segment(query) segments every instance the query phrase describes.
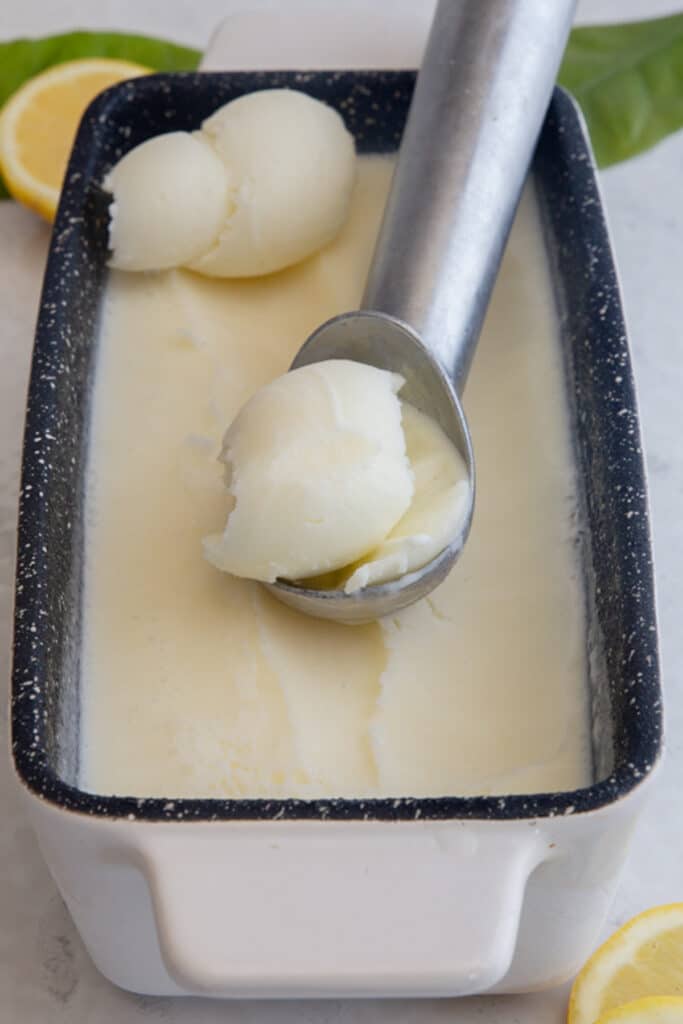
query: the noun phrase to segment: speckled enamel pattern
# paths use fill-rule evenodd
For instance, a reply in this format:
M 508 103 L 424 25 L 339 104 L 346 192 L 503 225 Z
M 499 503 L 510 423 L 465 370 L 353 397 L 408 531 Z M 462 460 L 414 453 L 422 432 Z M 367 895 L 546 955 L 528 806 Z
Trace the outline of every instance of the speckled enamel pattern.
M 580 116 L 566 93 L 555 92 L 535 157 L 534 170 L 556 290 L 579 469 L 580 507 L 578 523 L 589 625 L 587 643 L 593 717 L 595 784 L 573 792 L 503 797 L 373 800 L 168 800 L 94 796 L 78 789 L 79 657 L 84 519 L 83 487 L 99 305 L 106 278 L 107 205 L 96 184 L 127 150 L 158 132 L 195 128 L 214 108 L 247 91 L 274 86 L 299 88 L 339 109 L 362 152 L 386 152 L 397 148 L 414 84 L 412 72 L 160 74 L 122 83 L 99 96 L 84 116 L 70 161 L 51 244 L 37 328 L 27 416 L 20 503 L 12 703 L 12 741 L 16 769 L 23 783 L 35 794 L 62 807 L 90 815 L 145 820 L 308 820 L 527 819 L 588 812 L 628 794 L 650 773 L 661 753 L 661 700 L 648 508 L 636 400 L 619 291 L 592 158 Z

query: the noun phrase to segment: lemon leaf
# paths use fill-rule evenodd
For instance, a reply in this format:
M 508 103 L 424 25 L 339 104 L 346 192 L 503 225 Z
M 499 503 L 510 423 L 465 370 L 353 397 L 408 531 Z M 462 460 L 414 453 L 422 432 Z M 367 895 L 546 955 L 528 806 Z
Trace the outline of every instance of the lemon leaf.
M 630 23 L 576 28 L 572 32 L 559 75 L 559 82 L 575 96 L 586 119 L 598 165 L 604 167 L 625 160 L 647 149 L 683 126 L 683 13 L 672 16 Z

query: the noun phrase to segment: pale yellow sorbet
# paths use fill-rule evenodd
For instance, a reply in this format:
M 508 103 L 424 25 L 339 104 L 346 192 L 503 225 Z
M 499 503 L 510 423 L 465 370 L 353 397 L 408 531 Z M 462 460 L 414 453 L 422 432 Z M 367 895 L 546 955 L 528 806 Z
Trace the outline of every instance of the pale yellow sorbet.
M 308 619 L 278 604 L 260 585 L 216 572 L 202 556 L 202 537 L 222 530 L 228 513 L 219 455 L 223 430 L 251 394 L 287 368 L 294 353 L 315 325 L 359 302 L 392 169 L 388 158 L 361 158 L 349 221 L 335 241 L 317 256 L 285 272 L 258 280 L 214 281 L 180 270 L 151 275 L 111 274 L 103 312 L 88 479 L 80 784 L 91 791 L 146 796 L 312 797 L 501 794 L 572 788 L 589 782 L 590 770 L 583 601 L 574 541 L 574 477 L 553 303 L 532 195 L 523 200 L 465 397 L 476 450 L 479 489 L 472 533 L 458 565 L 431 597 L 381 623 L 351 628 Z
M 279 578 L 302 580 L 334 574 L 325 584 L 352 592 L 373 583 L 390 581 L 425 565 L 451 543 L 466 516 L 470 490 L 465 461 L 437 422 L 398 398 L 405 379 L 398 374 L 350 360 L 336 359 L 306 365 L 283 374 L 251 396 L 223 437 L 221 456 L 229 498 L 227 523 L 223 532 L 204 539 L 204 555 L 219 569 L 243 577 L 272 583 Z
M 224 532 L 205 538 L 205 555 L 218 567 L 239 576 L 273 582 L 276 578 L 299 579 L 345 567 L 381 543 L 410 506 L 414 492 L 413 474 L 407 455 L 398 391 L 405 381 L 399 375 L 349 360 L 333 360 L 305 366 L 280 376 L 258 392 L 242 408 L 224 436 L 221 458 L 226 467 L 226 485 L 232 500 Z

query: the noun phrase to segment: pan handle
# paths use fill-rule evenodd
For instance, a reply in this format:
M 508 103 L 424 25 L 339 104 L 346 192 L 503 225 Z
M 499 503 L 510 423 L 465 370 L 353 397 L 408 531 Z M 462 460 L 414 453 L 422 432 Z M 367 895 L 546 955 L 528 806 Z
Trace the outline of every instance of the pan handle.
M 224 842 L 217 834 L 221 824 L 191 826 L 146 846 L 146 873 L 151 890 L 162 960 L 174 983 L 185 993 L 230 998 L 464 995 L 487 991 L 504 977 L 513 957 L 526 881 L 548 850 L 530 828 L 525 836 L 506 823 L 484 822 L 432 823 L 295 822 L 225 824 Z

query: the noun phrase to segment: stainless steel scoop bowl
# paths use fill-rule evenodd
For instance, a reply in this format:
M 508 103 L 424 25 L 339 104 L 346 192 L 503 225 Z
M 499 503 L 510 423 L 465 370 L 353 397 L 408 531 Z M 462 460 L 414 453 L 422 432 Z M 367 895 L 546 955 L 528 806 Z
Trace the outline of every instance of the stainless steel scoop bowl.
M 464 456 L 469 475 L 471 499 L 461 530 L 450 545 L 423 568 L 388 583 L 370 586 L 351 594 L 338 590 L 317 590 L 279 580 L 266 586 L 282 601 L 310 615 L 354 623 L 371 621 L 418 600 L 444 579 L 463 546 L 468 533 L 472 516 L 474 489 L 474 462 L 469 431 L 461 404 L 452 382 L 430 350 L 408 324 L 384 313 L 364 310 L 341 315 L 322 325 L 309 339 L 297 355 L 294 367 L 331 358 L 348 358 L 401 373 L 406 381 L 400 395 L 437 420 Z
M 318 590 L 280 580 L 266 586 L 279 600 L 309 615 L 353 624 L 376 620 L 426 596 L 445 578 L 464 546 L 471 525 L 475 491 L 475 468 L 471 439 L 461 400 L 474 350 L 571 25 L 576 0 L 439 0 L 416 86 L 379 237 L 360 310 L 338 316 L 319 327 L 299 350 L 291 368 L 333 358 L 348 358 L 401 373 L 407 380 L 400 397 L 435 418 L 463 455 L 469 474 L 471 501 L 460 531 L 449 546 L 424 567 L 399 579 L 348 594 L 341 590 Z

